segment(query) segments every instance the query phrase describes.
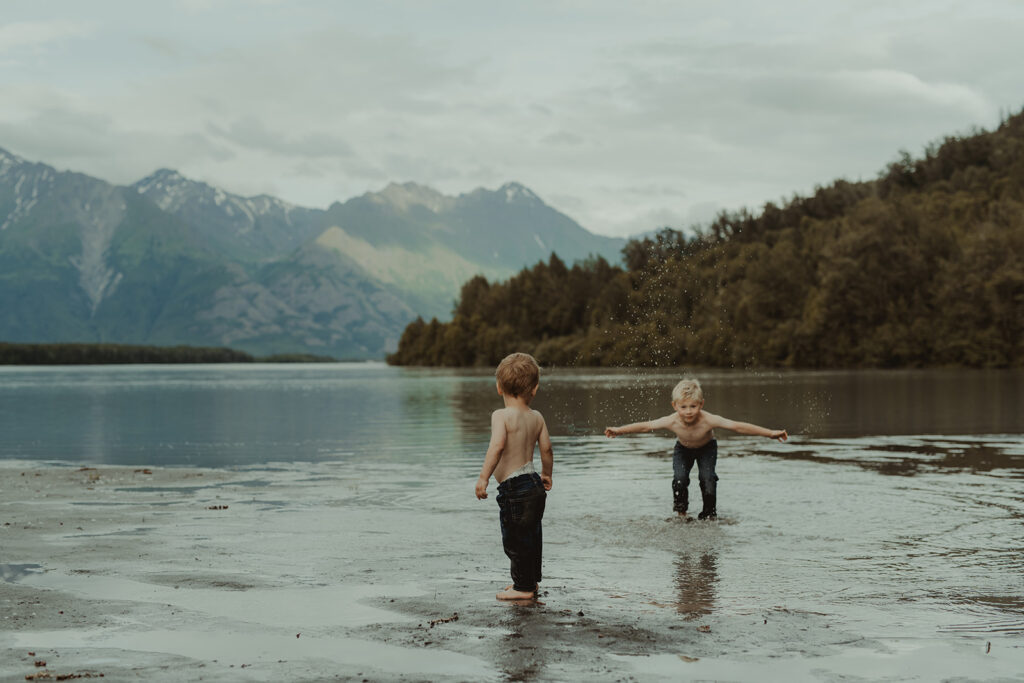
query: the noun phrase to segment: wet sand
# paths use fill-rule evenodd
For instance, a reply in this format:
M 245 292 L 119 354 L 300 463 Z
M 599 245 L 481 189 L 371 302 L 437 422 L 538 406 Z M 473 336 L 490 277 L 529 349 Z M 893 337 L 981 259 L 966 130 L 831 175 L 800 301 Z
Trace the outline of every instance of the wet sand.
M 808 540 L 785 508 L 744 508 L 758 484 L 733 475 L 728 514 L 713 524 L 665 518 L 665 460 L 636 453 L 628 474 L 604 470 L 602 484 L 583 466 L 558 472 L 545 523 L 545 572 L 540 604 L 503 604 L 492 598 L 507 576 L 493 501 L 471 501 L 472 480 L 454 479 L 434 493 L 420 469 L 384 464 L 362 469 L 347 463 L 287 464 L 246 469 L 99 467 L 23 461 L 0 461 L 0 681 L 18 681 L 43 673 L 122 680 L 217 681 L 757 680 L 1024 680 L 1021 606 L 1008 606 L 1008 628 L 956 629 L 960 614 L 937 615 L 924 625 L 889 605 L 891 591 L 850 604 L 815 587 L 813 577 L 843 571 L 837 557 L 856 562 L 857 544 L 833 555 L 829 549 L 844 539 Z M 786 468 L 794 463 L 770 458 L 720 460 L 720 471 Z M 594 490 L 607 495 L 613 485 L 622 489 L 616 515 L 594 513 Z M 785 571 L 790 578 L 772 580 L 786 601 L 758 594 L 754 578 Z M 1007 576 L 1006 597 L 1019 596 L 1020 577 Z M 785 558 L 764 556 L 767 547 L 788 548 Z M 753 516 L 776 516 L 770 524 L 753 524 Z M 826 501 L 840 489 L 820 491 Z

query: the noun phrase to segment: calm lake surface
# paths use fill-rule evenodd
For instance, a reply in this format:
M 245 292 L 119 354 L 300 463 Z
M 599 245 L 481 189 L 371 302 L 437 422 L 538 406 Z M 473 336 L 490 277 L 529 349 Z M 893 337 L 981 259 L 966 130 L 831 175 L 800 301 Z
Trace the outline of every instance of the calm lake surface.
M 1024 374 L 1017 371 L 699 372 L 710 412 L 791 432 L 788 444 L 719 432 L 719 523 L 685 523 L 671 516 L 671 437 L 659 433 L 606 440 L 603 427 L 669 414 L 670 390 L 681 374 L 673 371 L 552 370 L 544 373 L 535 405 L 547 418 L 555 450 L 555 483 L 545 517 L 545 582 L 550 602 L 618 609 L 649 629 L 686 628 L 692 619 L 711 619 L 716 633 L 749 638 L 751 624 L 777 626 L 722 657 L 785 656 L 794 667 L 803 651 L 817 657 L 805 670 L 808 680 L 834 665 L 835 675 L 848 674 L 866 660 L 824 660 L 830 653 L 871 655 L 862 675 L 887 675 L 885 654 L 917 646 L 923 654 L 912 662 L 918 675 L 987 677 L 978 665 L 992 662 L 994 677 L 1024 671 Z M 368 563 L 380 581 L 402 582 L 414 571 L 428 589 L 448 586 L 488 596 L 507 578 L 493 498 L 477 502 L 472 493 L 488 438 L 489 413 L 501 405 L 490 372 L 390 368 L 382 364 L 151 366 L 0 368 L 0 459 L 251 469 L 266 488 L 273 486 L 275 466 L 310 463 L 310 472 L 328 467 L 346 493 L 336 504 L 350 511 L 352 526 L 345 532 L 361 553 L 351 578 Z M 649 656 L 636 666 L 670 678 L 681 660 L 669 652 L 663 668 Z M 929 655 L 968 648 L 984 660 Z M 986 645 L 1007 659 L 989 658 Z M 708 673 L 729 677 L 726 667 Z M 690 496 L 699 498 L 694 475 Z
M 0 367 L 0 457 L 137 465 L 239 466 L 282 461 L 371 460 L 452 465 L 476 463 L 488 438 L 490 412 L 501 405 L 491 372 L 394 368 L 372 364 Z M 795 440 L 913 436 L 1020 435 L 1024 429 L 1024 373 L 1012 371 L 887 371 L 765 373 L 701 371 L 708 411 L 770 427 L 786 427 Z M 673 371 L 556 370 L 545 372 L 534 406 L 544 414 L 553 437 L 566 437 L 567 457 L 593 437 L 602 451 L 632 448 L 598 439 L 604 427 L 669 414 L 670 389 L 682 375 Z M 665 435 L 639 438 L 652 450 L 672 447 Z M 718 439 L 737 438 L 725 432 Z

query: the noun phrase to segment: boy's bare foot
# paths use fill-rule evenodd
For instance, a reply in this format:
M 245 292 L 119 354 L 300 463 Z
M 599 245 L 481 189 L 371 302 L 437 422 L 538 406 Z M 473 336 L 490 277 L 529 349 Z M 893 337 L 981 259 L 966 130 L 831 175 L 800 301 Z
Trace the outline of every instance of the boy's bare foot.
M 539 590 L 539 582 L 532 592 L 514 590 L 514 584 L 510 584 L 504 587 L 505 588 L 496 595 L 497 600 L 536 600 Z

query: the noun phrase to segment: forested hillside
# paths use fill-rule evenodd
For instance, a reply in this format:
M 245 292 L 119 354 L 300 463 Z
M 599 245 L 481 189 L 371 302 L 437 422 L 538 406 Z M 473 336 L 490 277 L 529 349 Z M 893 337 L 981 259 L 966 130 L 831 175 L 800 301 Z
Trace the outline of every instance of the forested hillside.
M 693 237 L 667 228 L 655 237 L 626 244 L 624 270 L 597 259 L 568 267 L 555 256 L 499 284 L 477 277 L 464 284 L 451 323 L 415 321 L 407 327 L 389 363 L 405 365 L 491 365 L 512 350 L 528 351 L 548 365 L 640 366 L 917 367 L 927 366 L 1024 367 L 1024 112 L 1006 119 L 996 131 L 951 137 L 928 148 L 921 159 L 904 153 L 872 182 L 839 181 L 779 206 L 768 203 L 757 216 L 746 211 L 724 213 Z

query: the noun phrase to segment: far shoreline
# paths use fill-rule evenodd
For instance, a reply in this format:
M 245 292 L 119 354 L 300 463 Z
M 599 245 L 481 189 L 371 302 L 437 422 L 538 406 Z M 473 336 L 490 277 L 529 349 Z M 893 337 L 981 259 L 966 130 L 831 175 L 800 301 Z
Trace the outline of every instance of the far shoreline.
M 203 347 L 183 345 L 171 346 L 159 346 L 101 343 L 18 343 L 0 342 L 0 366 L 56 366 L 174 364 L 247 364 L 266 363 L 275 364 L 298 363 L 355 363 L 372 361 L 377 359 L 340 359 L 329 356 L 304 353 L 278 353 L 265 356 L 256 356 L 245 351 L 224 347 Z

